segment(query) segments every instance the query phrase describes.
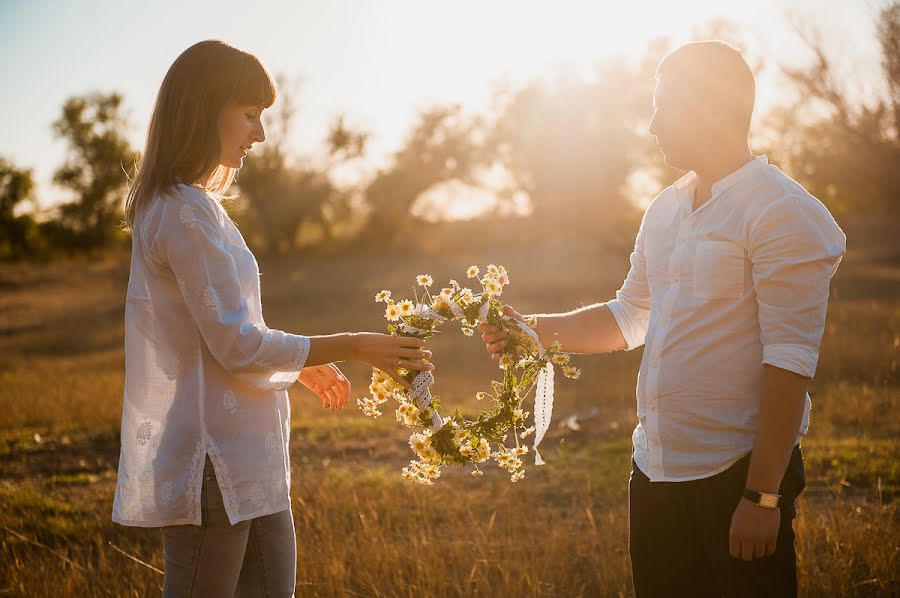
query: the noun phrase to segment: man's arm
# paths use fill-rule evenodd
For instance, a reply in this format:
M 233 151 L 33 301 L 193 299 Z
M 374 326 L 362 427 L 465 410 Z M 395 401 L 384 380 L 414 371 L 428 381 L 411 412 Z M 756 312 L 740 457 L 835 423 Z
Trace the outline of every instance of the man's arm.
M 605 353 L 626 348 L 626 341 L 612 313 L 606 303 L 598 303 L 565 313 L 549 314 L 538 314 L 535 329 L 543 346 L 548 347 L 555 341 L 559 341 L 564 351 L 575 353 Z
M 758 417 L 757 431 L 745 486 L 759 492 L 778 494 L 801 424 L 809 378 L 769 364 L 763 366 L 762 396 Z M 763 508 L 742 497 L 733 516 L 729 536 L 729 550 L 732 557 L 750 560 L 772 555 L 775 551 L 777 535 L 780 524 L 780 510 Z
M 630 258 L 631 267 L 622 286 L 617 292 L 615 300 L 583 307 L 566 313 L 538 314 L 535 329 L 543 346 L 548 347 L 555 341 L 559 341 L 563 351 L 574 353 L 604 353 L 622 349 L 630 350 L 642 345 L 647 331 L 651 301 L 644 250 L 643 234 L 645 215 L 635 241 L 635 246 Z M 490 324 L 482 323 L 477 327 L 493 359 L 497 360 L 506 346 L 505 333 Z M 505 314 L 524 320 L 522 316 L 506 305 Z
M 746 486 L 756 491 L 768 493 L 778 493 L 780 484 L 798 435 L 803 414 L 809 378 L 775 366 L 765 365 L 763 369 L 762 395 L 758 418 L 757 432 L 751 457 Z
M 781 198 L 769 205 L 753 224 L 749 239 L 749 251 L 757 300 L 763 358 L 762 394 L 757 420 L 757 429 L 746 484 L 751 490 L 777 494 L 801 424 L 807 386 L 816 369 L 819 346 L 824 329 L 829 283 L 845 251 L 846 238 L 824 206 L 812 197 L 798 195 Z M 780 510 L 761 507 L 741 498 L 732 519 L 729 542 L 732 557 L 750 560 L 774 553 L 780 521 Z

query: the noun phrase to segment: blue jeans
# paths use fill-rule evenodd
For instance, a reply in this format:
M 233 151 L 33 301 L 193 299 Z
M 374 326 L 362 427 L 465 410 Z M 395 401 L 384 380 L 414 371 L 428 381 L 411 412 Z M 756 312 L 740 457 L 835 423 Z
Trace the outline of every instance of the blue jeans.
M 164 598 L 247 597 L 294 597 L 296 576 L 296 541 L 291 510 L 287 509 L 277 513 L 239 522 L 232 526 L 228 520 L 211 461 L 207 456 L 201 495 L 202 525 L 178 525 L 162 527 L 164 558 Z

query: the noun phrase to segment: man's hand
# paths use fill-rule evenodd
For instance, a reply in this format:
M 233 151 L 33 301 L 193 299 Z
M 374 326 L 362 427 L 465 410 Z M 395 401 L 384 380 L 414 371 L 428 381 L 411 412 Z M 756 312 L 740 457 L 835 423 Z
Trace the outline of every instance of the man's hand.
M 772 509 L 761 507 L 746 499 L 741 498 L 732 518 L 729 534 L 729 552 L 732 557 L 749 561 L 767 556 L 771 556 L 775 551 L 778 532 L 780 524 L 780 509 Z
M 477 329 L 486 345 L 487 350 L 491 355 L 491 359 L 495 361 L 499 359 L 503 350 L 507 345 L 506 334 L 503 330 L 487 323 L 483 322 L 478 325 Z M 524 317 L 515 310 L 510 305 L 504 305 L 504 314 L 516 318 L 524 323 Z
M 310 366 L 302 369 L 298 380 L 322 399 L 324 407 L 333 411 L 342 409 L 349 399 L 351 388 L 349 381 L 334 363 L 316 366 Z

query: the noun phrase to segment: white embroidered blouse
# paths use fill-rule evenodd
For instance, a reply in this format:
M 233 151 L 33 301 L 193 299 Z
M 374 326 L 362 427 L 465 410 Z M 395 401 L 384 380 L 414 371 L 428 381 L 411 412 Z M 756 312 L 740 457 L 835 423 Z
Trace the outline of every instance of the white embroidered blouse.
M 243 237 L 218 200 L 200 189 L 180 183 L 165 194 L 155 197 L 136 212 L 132 236 L 132 256 L 125 311 L 126 374 L 117 485 L 111 519 L 123 525 L 150 527 L 201 523 L 200 491 L 206 454 L 212 461 L 231 524 L 290 508 L 290 473 L 288 448 L 290 408 L 287 390 L 297 379 L 309 353 L 309 338 L 269 328 L 262 317 L 259 268 Z

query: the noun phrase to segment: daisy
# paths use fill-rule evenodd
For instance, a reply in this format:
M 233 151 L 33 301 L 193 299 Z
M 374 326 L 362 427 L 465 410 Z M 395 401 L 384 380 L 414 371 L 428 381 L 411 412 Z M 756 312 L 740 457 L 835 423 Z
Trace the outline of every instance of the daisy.
M 388 301 L 391 297 L 391 291 L 387 290 L 383 290 L 375 295 L 375 302 L 384 302 Z
M 554 354 L 551 358 L 552 363 L 556 365 L 565 366 L 569 365 L 570 361 L 569 362 L 570 357 L 566 354 Z
M 434 282 L 431 276 L 427 274 L 421 274 L 416 277 L 417 282 L 420 286 L 425 287 L 429 286 Z
M 468 268 L 466 273 L 468 278 L 473 278 L 477 277 L 480 271 L 478 267 L 479 266 L 473 265 Z
M 404 316 L 412 314 L 415 308 L 411 300 L 406 299 L 397 304 L 400 314 Z
M 389 321 L 395 321 L 399 320 L 401 315 L 397 305 L 392 303 L 387 306 L 385 313 L 385 318 Z
M 581 375 L 581 370 L 573 366 L 563 366 L 563 374 L 568 378 L 575 380 L 579 379 Z

